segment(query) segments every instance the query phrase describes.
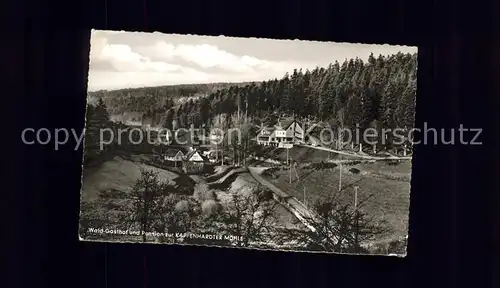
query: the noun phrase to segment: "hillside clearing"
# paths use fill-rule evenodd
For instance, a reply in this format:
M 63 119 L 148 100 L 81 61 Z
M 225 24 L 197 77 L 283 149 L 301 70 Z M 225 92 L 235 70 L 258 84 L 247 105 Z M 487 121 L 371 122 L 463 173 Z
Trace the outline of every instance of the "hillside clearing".
M 345 187 L 356 182 L 359 187 L 358 194 L 358 199 L 360 200 L 372 195 L 367 201 L 365 205 L 364 210 L 368 215 L 373 216 L 375 221 L 386 220 L 391 230 L 389 234 L 383 236 L 390 237 L 397 237 L 407 235 L 410 187 L 410 182 L 398 181 L 367 175 L 353 174 L 343 167 L 342 174 L 342 185 Z M 305 190 L 305 202 L 309 206 L 318 201 L 326 199 L 332 196 L 332 193 L 338 193 L 339 181 L 339 168 L 319 170 L 305 169 L 297 169 L 300 179 L 298 182 L 295 172 L 292 169 L 292 183 L 289 184 L 290 175 L 289 170 L 281 169 L 272 173 L 278 178 L 268 177 L 268 179 L 278 187 L 290 195 L 295 197 L 301 201 L 304 201 L 304 188 Z M 353 187 L 350 187 L 345 189 L 340 196 L 341 201 L 354 201 Z
M 141 168 L 157 172 L 161 181 L 171 181 L 179 176 L 178 175 L 169 171 L 160 169 L 144 164 L 137 163 L 123 159 L 119 157 L 116 157 L 111 160 L 104 163 L 101 166 L 84 170 L 82 182 L 82 194 L 83 200 L 88 201 L 96 198 L 101 190 L 114 189 L 125 192 L 130 192 L 137 179 L 139 179 L 141 175 Z

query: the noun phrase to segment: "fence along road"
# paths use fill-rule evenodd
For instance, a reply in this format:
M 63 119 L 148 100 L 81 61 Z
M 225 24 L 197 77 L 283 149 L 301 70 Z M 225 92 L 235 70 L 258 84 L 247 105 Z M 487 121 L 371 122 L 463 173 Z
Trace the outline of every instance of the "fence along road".
M 413 158 L 409 156 L 403 157 L 390 156 L 388 157 L 381 157 L 364 155 L 360 155 L 341 151 L 323 147 L 319 146 L 315 146 L 302 144 L 296 144 L 296 146 L 300 146 L 314 149 L 326 151 L 343 155 L 362 158 L 364 159 L 375 160 L 410 160 Z

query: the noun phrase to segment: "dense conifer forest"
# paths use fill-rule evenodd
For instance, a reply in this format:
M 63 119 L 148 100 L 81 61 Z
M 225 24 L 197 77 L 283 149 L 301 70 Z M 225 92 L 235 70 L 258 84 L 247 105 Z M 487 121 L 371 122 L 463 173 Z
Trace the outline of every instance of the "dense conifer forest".
M 172 128 L 220 124 L 221 115 L 225 115 L 224 119 L 234 119 L 236 115 L 244 115 L 255 123 L 265 119 L 283 117 L 291 117 L 325 122 L 334 127 L 343 127 L 353 129 L 357 127 L 362 131 L 367 128 L 386 129 L 404 128 L 411 129 L 414 123 L 415 100 L 417 85 L 417 54 L 399 53 L 387 56 L 371 54 L 366 62 L 358 58 L 346 60 L 342 63 L 335 62 L 326 67 L 318 67 L 310 71 L 297 69 L 279 79 L 271 79 L 258 83 L 218 84 L 201 84 L 157 87 L 91 92 L 91 96 L 103 99 L 110 115 L 132 112 L 138 113 L 143 119 L 152 118 L 152 124 Z M 231 121 L 226 121 L 226 127 L 232 126 Z
M 159 123 L 161 119 L 169 109 L 192 99 L 196 99 L 207 96 L 215 91 L 233 86 L 243 86 L 250 83 L 213 83 L 209 84 L 194 84 L 151 87 L 122 89 L 109 91 L 105 90 L 89 92 L 90 99 L 93 104 L 97 104 L 97 99 L 102 98 L 111 115 L 117 115 L 130 114 L 142 118 L 151 118 L 155 120 L 154 122 Z M 139 119 L 127 119 L 130 120 L 141 120 Z

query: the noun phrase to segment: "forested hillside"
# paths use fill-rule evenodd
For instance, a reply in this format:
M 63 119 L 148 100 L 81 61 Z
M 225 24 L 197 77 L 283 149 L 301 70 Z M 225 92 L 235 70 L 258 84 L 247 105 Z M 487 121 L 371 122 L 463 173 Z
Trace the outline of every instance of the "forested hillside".
M 149 87 L 128 89 L 124 89 L 109 91 L 103 91 L 89 92 L 89 100 L 90 104 L 97 104 L 99 98 L 103 99 L 111 116 L 128 115 L 133 115 L 133 118 L 152 118 L 156 123 L 160 123 L 167 110 L 192 99 L 196 99 L 202 96 L 206 96 L 218 90 L 233 86 L 244 86 L 248 83 L 212 83 L 210 84 L 197 84 Z M 127 120 L 141 120 L 139 119 L 124 119 Z
M 96 103 L 91 103 L 87 104 L 84 146 L 84 167 L 86 167 L 94 162 L 99 163 L 106 160 L 106 155 L 108 151 L 107 147 L 100 149 L 100 130 L 112 127 L 113 123 L 108 119 L 110 118 L 103 100 L 97 100 Z
M 366 62 L 360 59 L 346 59 L 342 64 L 335 62 L 326 67 L 318 67 L 311 71 L 296 70 L 280 79 L 273 79 L 259 83 L 225 84 L 210 84 L 156 87 L 95 92 L 91 95 L 102 96 L 111 115 L 128 111 L 144 112 L 145 117 L 156 115 L 156 122 L 167 128 L 180 127 L 189 127 L 192 123 L 197 127 L 203 125 L 213 125 L 215 120 L 221 118 L 214 116 L 224 115 L 223 119 L 235 119 L 238 109 L 242 115 L 247 115 L 249 119 L 260 120 L 272 115 L 280 117 L 291 116 L 299 119 L 305 117 L 330 123 L 335 128 L 342 127 L 354 129 L 358 124 L 361 131 L 369 127 L 377 129 L 386 128 L 413 128 L 416 90 L 417 86 L 417 54 L 396 54 L 376 57 L 372 54 Z M 225 121 L 227 126 L 234 124 L 229 121 Z
M 83 164 L 85 168 L 93 166 L 97 166 L 111 159 L 115 156 L 125 155 L 137 153 L 138 154 L 151 152 L 153 146 L 147 141 L 143 141 L 139 143 L 130 143 L 129 137 L 125 136 L 120 136 L 119 130 L 128 128 L 125 124 L 110 121 L 111 118 L 102 98 L 97 99 L 97 100 L 87 104 L 86 115 L 85 135 L 84 142 L 84 160 Z
M 252 118 L 262 119 L 270 114 L 278 116 L 308 117 L 328 122 L 334 127 L 355 128 L 358 124 L 361 130 L 371 127 L 376 129 L 387 128 L 413 128 L 416 90 L 417 66 L 417 54 L 399 54 L 375 57 L 371 54 L 367 62 L 357 59 L 350 59 L 340 64 L 336 62 L 324 68 L 317 68 L 311 71 L 296 70 L 280 79 L 269 80 L 258 84 L 253 83 L 242 87 L 231 87 L 211 93 L 208 97 L 188 102 L 168 110 L 165 125 L 170 128 L 171 120 L 175 119 L 180 127 L 185 127 L 192 123 L 196 126 L 204 124 L 211 125 L 215 115 L 224 114 L 230 116 L 237 114 L 238 109 Z

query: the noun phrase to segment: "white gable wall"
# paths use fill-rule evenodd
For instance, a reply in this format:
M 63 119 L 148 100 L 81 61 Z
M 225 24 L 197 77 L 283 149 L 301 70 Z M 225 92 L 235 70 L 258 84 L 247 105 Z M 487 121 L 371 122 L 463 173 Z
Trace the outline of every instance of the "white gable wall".
M 198 152 L 195 152 L 191 157 L 189 160 L 191 161 L 198 162 L 202 162 L 204 161 L 202 157 L 200 156 Z

